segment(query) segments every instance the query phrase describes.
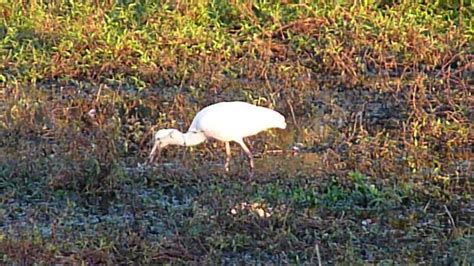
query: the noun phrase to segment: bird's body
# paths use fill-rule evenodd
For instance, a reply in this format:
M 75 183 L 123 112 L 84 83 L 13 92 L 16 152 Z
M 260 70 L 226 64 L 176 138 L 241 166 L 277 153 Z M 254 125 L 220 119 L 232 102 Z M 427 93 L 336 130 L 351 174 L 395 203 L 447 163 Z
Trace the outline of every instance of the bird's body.
M 203 132 L 206 137 L 210 137 L 224 142 L 231 141 L 238 141 L 245 137 L 252 136 L 262 131 L 272 127 L 285 128 L 286 126 L 285 118 L 279 113 L 273 110 L 263 107 L 256 106 L 245 102 L 223 102 L 211 105 L 203 109 L 197 114 L 187 132 Z
M 227 157 L 225 167 L 227 171 L 231 156 L 229 142 L 232 141 L 239 143 L 249 158 L 251 167 L 253 168 L 253 163 L 252 154 L 243 141 L 243 138 L 251 136 L 270 128 L 277 128 L 286 129 L 286 124 L 284 116 L 273 110 L 263 107 L 256 106 L 245 102 L 237 102 L 221 102 L 206 107 L 197 113 L 190 126 L 187 133 L 184 134 L 175 129 L 163 129 L 158 131 L 155 135 L 155 143 L 150 156 L 150 162 L 152 162 L 159 151 L 166 146 L 171 145 L 191 146 L 196 145 L 210 138 L 225 142 Z

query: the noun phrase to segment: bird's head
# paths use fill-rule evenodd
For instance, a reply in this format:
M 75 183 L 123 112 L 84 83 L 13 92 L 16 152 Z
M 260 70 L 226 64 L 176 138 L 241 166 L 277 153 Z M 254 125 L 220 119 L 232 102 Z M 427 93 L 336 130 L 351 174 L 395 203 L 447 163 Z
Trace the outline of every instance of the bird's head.
M 149 156 L 149 162 L 151 163 L 157 159 L 160 155 L 161 149 L 169 145 L 174 145 L 179 144 L 182 140 L 182 133 L 179 131 L 175 129 L 162 129 L 158 131 L 157 131 L 154 136 L 154 143 L 153 147 Z

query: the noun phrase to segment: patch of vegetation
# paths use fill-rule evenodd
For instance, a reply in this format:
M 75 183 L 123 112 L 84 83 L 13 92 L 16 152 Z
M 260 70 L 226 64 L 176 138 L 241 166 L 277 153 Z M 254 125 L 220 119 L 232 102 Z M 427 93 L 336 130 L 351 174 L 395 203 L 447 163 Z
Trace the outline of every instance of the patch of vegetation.
M 227 3 L 219 1 L 193 4 L 173 1 L 96 1 L 90 4 L 71 1 L 0 1 L 0 245 L 0 256 L 2 263 L 137 263 L 189 262 L 212 263 L 418 263 L 473 264 L 473 200 L 472 196 L 474 120 L 472 88 L 473 34 L 473 4 L 468 1 L 423 4 L 414 2 L 370 1 L 332 3 Z M 233 162 L 231 174 L 222 173 L 222 146 L 213 142 L 190 149 L 168 149 L 157 167 L 143 166 L 150 148 L 151 133 L 157 128 L 173 127 L 185 130 L 198 110 L 211 103 L 226 100 L 241 100 L 279 110 L 287 117 L 288 129 L 252 137 L 253 149 L 262 155 L 256 158 L 257 171 L 249 183 L 243 160 Z

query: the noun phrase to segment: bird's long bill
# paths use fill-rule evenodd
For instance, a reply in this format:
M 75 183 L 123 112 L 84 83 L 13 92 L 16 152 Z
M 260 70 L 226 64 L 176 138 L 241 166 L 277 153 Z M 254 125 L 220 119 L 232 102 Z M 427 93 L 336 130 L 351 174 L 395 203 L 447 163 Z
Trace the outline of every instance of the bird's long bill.
M 160 157 L 161 150 L 160 147 L 160 143 L 159 141 L 155 141 L 154 145 L 151 151 L 149 158 L 149 163 L 153 163 L 154 161 Z

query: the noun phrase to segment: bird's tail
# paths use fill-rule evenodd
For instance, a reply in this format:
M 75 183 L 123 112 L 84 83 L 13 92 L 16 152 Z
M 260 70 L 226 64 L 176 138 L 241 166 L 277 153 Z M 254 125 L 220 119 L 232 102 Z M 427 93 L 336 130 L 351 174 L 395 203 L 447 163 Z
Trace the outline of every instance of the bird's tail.
M 279 116 L 278 123 L 277 121 L 276 127 L 282 129 L 286 129 L 287 125 L 286 120 L 285 122 L 285 117 L 279 113 L 277 111 L 277 113 Z

